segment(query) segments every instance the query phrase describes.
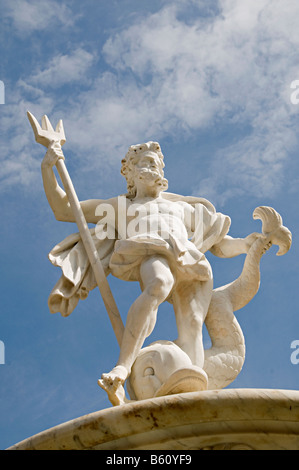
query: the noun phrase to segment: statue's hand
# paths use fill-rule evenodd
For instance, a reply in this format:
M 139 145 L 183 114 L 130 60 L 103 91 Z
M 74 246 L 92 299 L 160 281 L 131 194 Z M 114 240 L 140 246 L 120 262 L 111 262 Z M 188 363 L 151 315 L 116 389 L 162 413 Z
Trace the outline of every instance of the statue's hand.
M 260 233 L 255 232 L 251 234 L 244 238 L 245 247 L 246 251 L 244 252 L 248 253 L 248 252 L 251 247 L 256 241 L 257 240 L 263 238 L 263 239 L 267 238 L 261 233 Z
M 52 141 L 52 142 L 49 146 L 45 156 L 42 162 L 42 166 L 45 167 L 51 167 L 55 165 L 59 159 L 64 159 L 63 150 L 62 152 L 61 146 L 59 142 Z

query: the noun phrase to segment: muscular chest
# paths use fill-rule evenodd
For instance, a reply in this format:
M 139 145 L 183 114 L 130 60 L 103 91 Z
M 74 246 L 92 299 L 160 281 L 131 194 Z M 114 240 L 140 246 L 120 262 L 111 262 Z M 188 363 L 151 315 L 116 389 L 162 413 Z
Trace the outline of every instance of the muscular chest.
M 167 220 L 170 217 L 182 221 L 184 220 L 184 208 L 180 204 L 172 203 L 167 201 L 161 200 L 156 200 L 152 201 L 148 201 L 144 203 L 134 203 L 130 202 L 127 206 L 126 213 L 127 211 L 127 221 L 129 222 L 135 219 L 142 219 L 159 218 Z

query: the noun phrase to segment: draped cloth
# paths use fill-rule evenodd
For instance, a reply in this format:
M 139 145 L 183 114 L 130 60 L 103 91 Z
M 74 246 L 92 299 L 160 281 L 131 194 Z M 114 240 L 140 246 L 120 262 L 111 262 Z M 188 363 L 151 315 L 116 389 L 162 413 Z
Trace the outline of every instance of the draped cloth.
M 89 229 L 106 276 L 111 273 L 118 278 L 129 281 L 140 281 L 139 274 L 140 263 L 148 256 L 162 255 L 166 257 L 177 283 L 182 279 L 201 279 L 204 266 L 208 269 L 209 265 L 204 253 L 220 242 L 228 232 L 231 222 L 229 217 L 217 212 L 210 202 L 201 198 L 181 196 L 175 194 L 163 192 L 161 196 L 170 201 L 177 202 L 182 201 L 192 205 L 195 209 L 195 218 L 198 222 L 190 238 L 179 238 L 169 233 L 167 237 L 162 237 L 157 233 L 136 235 L 127 239 L 99 239 L 95 228 Z M 69 236 L 53 248 L 49 254 L 49 258 L 52 264 L 61 268 L 62 274 L 49 296 L 48 304 L 51 313 L 60 312 L 62 316 L 68 316 L 77 305 L 79 300 L 83 300 L 87 298 L 89 292 L 96 287 L 96 280 L 79 233 Z

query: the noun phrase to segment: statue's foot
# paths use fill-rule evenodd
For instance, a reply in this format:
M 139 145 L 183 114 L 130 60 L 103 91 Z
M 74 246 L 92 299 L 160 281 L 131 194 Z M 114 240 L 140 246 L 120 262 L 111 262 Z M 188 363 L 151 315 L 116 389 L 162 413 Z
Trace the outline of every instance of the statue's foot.
M 122 405 L 128 402 L 125 395 L 125 391 L 123 386 L 128 374 L 126 368 L 122 366 L 115 366 L 110 373 L 102 374 L 102 378 L 98 380 L 98 385 L 105 390 L 111 403 L 115 406 Z

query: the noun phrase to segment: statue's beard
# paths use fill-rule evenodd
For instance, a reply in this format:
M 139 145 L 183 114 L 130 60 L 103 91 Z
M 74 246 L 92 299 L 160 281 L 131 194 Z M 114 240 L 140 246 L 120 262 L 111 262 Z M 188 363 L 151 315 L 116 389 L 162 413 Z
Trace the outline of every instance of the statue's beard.
M 162 178 L 160 174 L 158 168 L 157 170 L 145 169 L 141 169 L 139 172 L 139 180 L 146 182 L 160 182 Z

